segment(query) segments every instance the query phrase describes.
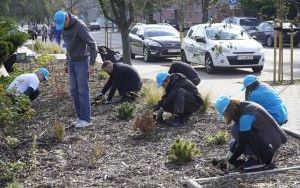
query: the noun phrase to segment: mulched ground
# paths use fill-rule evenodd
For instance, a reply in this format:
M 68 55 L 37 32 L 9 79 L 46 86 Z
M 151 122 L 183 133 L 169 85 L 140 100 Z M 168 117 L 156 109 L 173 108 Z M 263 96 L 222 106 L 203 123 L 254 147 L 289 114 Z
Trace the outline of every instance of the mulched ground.
M 230 131 L 230 126 L 220 123 L 214 110 L 210 109 L 204 114 L 196 113 L 184 127 L 168 127 L 160 124 L 152 137 L 144 137 L 133 131 L 133 119 L 126 121 L 118 120 L 115 104 L 97 106 L 92 108 L 93 118 L 93 126 L 83 130 L 77 130 L 69 127 L 69 120 L 74 117 L 73 107 L 69 95 L 63 90 L 59 90 L 55 88 L 67 88 L 67 79 L 61 66 L 55 66 L 51 75 L 51 79 L 55 78 L 55 82 L 41 85 L 42 93 L 40 99 L 33 102 L 33 107 L 38 112 L 34 119 L 17 125 L 16 136 L 22 142 L 14 148 L 8 148 L 0 153 L 1 159 L 12 160 L 20 159 L 29 165 L 19 176 L 19 180 L 27 187 L 148 187 L 182 187 L 185 179 L 210 177 L 226 174 L 219 167 L 212 164 L 213 159 L 220 159 L 226 155 L 228 149 L 227 145 L 208 145 L 203 141 L 204 136 L 213 134 L 221 130 Z M 240 178 L 206 184 L 205 187 L 300 187 L 300 171 L 290 171 L 289 172 L 266 176 L 240 179 Z M 193 141 L 201 151 L 201 155 L 191 162 L 183 165 L 170 164 L 167 158 L 170 146 L 177 137 Z M 281 149 L 276 165 L 282 167 L 300 165 L 299 141 L 289 136 L 289 141 Z M 67 129 L 63 142 L 58 143 L 54 136 L 54 123 L 62 123 Z M 103 81 L 98 81 L 95 73 L 91 78 L 91 91 L 93 97 L 103 87 Z M 32 135 L 37 135 L 36 152 L 36 161 L 32 161 Z M 139 99 L 139 107 L 137 113 L 141 113 L 143 108 L 143 100 Z M 0 187 L 4 186 L 5 182 L 0 180 Z M 36 167 L 29 164 L 36 163 Z

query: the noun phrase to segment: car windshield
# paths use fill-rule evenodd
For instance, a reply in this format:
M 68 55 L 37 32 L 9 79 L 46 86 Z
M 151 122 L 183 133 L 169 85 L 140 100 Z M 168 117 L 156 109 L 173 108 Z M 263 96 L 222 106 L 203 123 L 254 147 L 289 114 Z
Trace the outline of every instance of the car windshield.
M 259 24 L 257 19 L 241 19 L 240 21 L 240 25 L 245 26 L 257 26 Z
M 147 28 L 145 31 L 145 36 L 148 37 L 152 37 L 169 36 L 174 36 L 178 37 L 179 35 L 177 31 L 172 28 Z
M 209 27 L 211 28 L 206 28 L 206 34 L 209 39 L 214 40 L 244 40 L 250 37 L 246 34 L 246 32 L 239 29 L 234 28 L 214 27 Z

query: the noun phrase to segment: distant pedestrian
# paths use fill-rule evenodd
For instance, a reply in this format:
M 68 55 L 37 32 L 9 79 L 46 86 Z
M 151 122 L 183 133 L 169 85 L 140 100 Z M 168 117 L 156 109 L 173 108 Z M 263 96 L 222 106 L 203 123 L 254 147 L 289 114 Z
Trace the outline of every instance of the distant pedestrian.
M 47 24 L 43 24 L 42 28 L 41 29 L 42 40 L 43 42 L 47 42 L 48 34 L 49 33 Z
M 51 42 L 53 42 L 55 35 L 55 24 L 53 23 L 50 24 L 49 34 L 49 38 Z
M 182 62 L 173 62 L 168 72 L 169 74 L 176 73 L 180 73 L 186 76 L 195 86 L 199 85 L 199 84 L 201 81 L 200 77 L 196 70 L 190 65 L 186 63 Z
M 54 32 L 55 42 L 60 45 L 61 43 L 61 30 L 59 30 L 56 28 L 55 27 Z
M 94 66 L 97 56 L 96 41 L 89 32 L 87 27 L 83 21 L 79 19 L 75 16 L 69 13 L 62 11 L 57 11 L 54 18 L 56 25 L 56 31 L 63 31 L 63 37 L 67 51 L 67 69 L 69 74 L 70 90 L 73 100 L 77 117 L 77 119 L 70 124 L 74 125 L 77 128 L 84 128 L 92 125 L 91 112 L 90 102 L 89 79 L 89 74 L 94 71 Z
M 254 75 L 249 75 L 244 78 L 244 86 L 242 90 L 246 90 L 245 95 L 245 100 L 254 102 L 261 105 L 262 106 L 268 111 L 277 122 L 280 126 L 286 123 L 288 119 L 288 114 L 286 106 L 283 101 L 275 90 L 273 89 L 267 84 L 259 82 L 256 76 Z
M 30 100 L 35 100 L 38 96 L 40 92 L 39 90 L 39 86 L 40 82 L 43 82 L 48 80 L 49 74 L 48 70 L 44 68 L 39 68 L 35 73 L 23 74 L 14 79 L 14 81 L 8 86 L 7 90 L 7 94 L 12 97 L 17 96 L 24 95 L 28 96 Z

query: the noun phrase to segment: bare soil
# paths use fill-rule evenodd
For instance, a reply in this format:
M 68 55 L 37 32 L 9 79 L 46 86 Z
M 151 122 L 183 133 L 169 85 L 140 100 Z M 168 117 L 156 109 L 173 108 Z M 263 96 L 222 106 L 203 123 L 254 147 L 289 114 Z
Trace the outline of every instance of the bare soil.
M 18 159 L 27 163 L 27 168 L 18 177 L 19 181 L 23 183 L 25 187 L 144 187 L 183 187 L 185 179 L 216 176 L 226 174 L 223 170 L 213 164 L 213 160 L 223 158 L 227 153 L 228 145 L 208 145 L 203 141 L 204 136 L 213 134 L 221 130 L 230 131 L 230 126 L 218 121 L 216 113 L 211 107 L 205 114 L 198 113 L 194 114 L 185 126 L 177 127 L 170 127 L 163 125 L 158 125 L 154 135 L 146 137 L 132 130 L 133 119 L 126 121 L 118 120 L 115 104 L 97 106 L 92 108 L 93 120 L 93 126 L 80 130 L 70 128 L 69 121 L 75 116 L 70 96 L 66 93 L 57 93 L 56 87 L 67 88 L 67 78 L 61 67 L 57 66 L 51 74 L 51 78 L 56 77 L 58 86 L 48 83 L 41 86 L 41 98 L 33 102 L 33 108 L 38 112 L 33 120 L 16 125 L 15 135 L 21 142 L 13 148 L 6 148 L 0 147 L 0 158 L 9 161 Z M 300 187 L 300 171 L 290 171 L 289 172 L 257 177 L 240 179 L 240 178 L 206 184 L 207 187 Z M 168 162 L 168 153 L 170 146 L 178 137 L 195 142 L 202 154 L 192 162 L 182 165 L 177 165 Z M 299 140 L 289 137 L 288 142 L 281 148 L 276 164 L 278 168 L 290 166 L 300 165 Z M 62 143 L 57 142 L 54 135 L 54 125 L 56 121 L 62 123 L 66 128 L 66 133 Z M 103 85 L 104 81 L 99 81 L 94 73 L 90 80 L 90 85 L 92 96 L 99 92 Z M 33 135 L 37 136 L 36 162 L 32 153 Z M 142 98 L 136 102 L 139 106 L 136 113 L 140 113 L 144 110 Z M 0 187 L 4 187 L 7 182 L 0 180 Z

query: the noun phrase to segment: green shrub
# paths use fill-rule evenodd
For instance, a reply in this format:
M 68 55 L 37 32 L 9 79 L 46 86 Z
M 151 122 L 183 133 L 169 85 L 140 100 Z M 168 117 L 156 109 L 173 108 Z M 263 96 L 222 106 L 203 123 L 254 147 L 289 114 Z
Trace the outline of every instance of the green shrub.
M 171 145 L 171 149 L 170 149 L 168 158 L 170 162 L 173 162 L 178 164 L 182 164 L 186 162 L 188 162 L 192 160 L 199 155 L 200 155 L 200 151 L 196 148 L 196 144 L 189 141 L 187 141 L 180 139 L 176 139 L 176 141 Z
M 49 68 L 46 66 L 50 63 L 55 61 L 55 57 L 52 55 L 46 54 L 44 53 L 40 55 L 34 60 L 35 62 L 35 64 L 37 68 L 42 67 L 44 67 Z
M 147 106 L 150 107 L 151 107 L 156 104 L 160 101 L 163 95 L 163 89 L 159 88 L 158 89 L 154 83 L 143 86 L 143 87 L 141 91 L 141 95 L 145 100 Z
M 25 163 L 20 161 L 9 162 L 5 162 L 1 160 L 0 161 L 0 178 L 11 182 L 15 181 L 17 177 L 18 173 L 19 173 L 25 168 Z
M 8 42 L 2 41 L 0 41 L 0 65 L 2 65 L 4 61 L 5 61 L 9 54 L 10 49 L 9 51 L 9 49 Z
M 23 184 L 18 182 L 12 182 L 14 183 L 10 183 L 7 187 L 8 188 L 24 188 Z
M 37 53 L 42 54 L 54 54 L 65 53 L 64 49 L 59 45 L 55 43 L 43 43 L 39 41 L 36 41 L 33 46 L 33 50 Z
M 16 138 L 10 136 L 6 136 L 8 137 L 5 137 L 5 140 L 8 145 L 14 147 L 12 146 L 16 146 L 19 142 L 20 141 Z
M 221 145 L 226 144 L 229 138 L 229 134 L 225 131 L 220 131 L 215 134 L 211 135 L 207 135 L 204 137 L 204 141 L 209 145 Z
M 136 107 L 135 105 L 127 102 L 123 102 L 125 103 L 120 104 L 117 108 L 118 117 L 122 120 L 126 120 L 132 117 L 135 109 Z
M 107 80 L 109 78 L 109 74 L 102 70 L 100 71 L 99 71 L 97 75 L 99 80 Z
M 8 41 L 12 43 L 13 47 L 13 51 L 12 53 L 16 52 L 18 48 L 24 44 L 28 39 L 28 34 L 21 32 L 11 32 L 9 36 L 5 39 Z

